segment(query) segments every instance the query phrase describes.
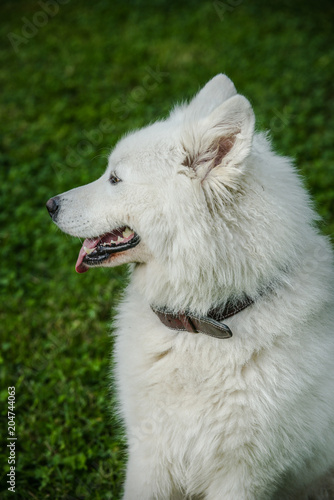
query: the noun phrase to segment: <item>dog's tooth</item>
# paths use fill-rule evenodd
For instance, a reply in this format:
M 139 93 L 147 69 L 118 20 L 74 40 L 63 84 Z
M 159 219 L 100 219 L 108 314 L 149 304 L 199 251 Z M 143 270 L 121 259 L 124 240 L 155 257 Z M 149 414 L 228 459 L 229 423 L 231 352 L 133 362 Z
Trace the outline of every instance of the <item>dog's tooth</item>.
M 116 243 L 119 243 L 123 241 L 123 238 L 119 236 L 118 237 Z
M 89 248 L 85 246 L 83 247 L 87 255 L 92 254 L 90 253 L 94 252 L 95 248 Z
M 133 234 L 133 231 L 129 230 L 131 229 L 127 227 L 124 231 L 123 233 L 123 237 L 126 238 Z

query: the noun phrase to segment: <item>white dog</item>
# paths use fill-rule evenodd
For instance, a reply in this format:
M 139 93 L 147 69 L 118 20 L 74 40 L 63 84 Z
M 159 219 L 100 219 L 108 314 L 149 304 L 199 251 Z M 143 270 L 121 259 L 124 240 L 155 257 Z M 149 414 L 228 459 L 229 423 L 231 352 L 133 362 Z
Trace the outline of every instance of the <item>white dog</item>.
M 117 322 L 116 369 L 120 407 L 127 430 L 129 453 L 124 500 L 206 499 L 211 500 L 334 499 L 334 306 L 332 253 L 327 239 L 320 235 L 314 224 L 316 216 L 300 179 L 289 160 L 273 153 L 265 134 L 254 134 L 254 114 L 248 100 L 237 93 L 231 81 L 225 75 L 216 75 L 189 104 L 176 107 L 168 118 L 128 135 L 119 142 L 110 156 L 107 170 L 101 178 L 91 184 L 74 189 L 49 200 L 47 206 L 54 221 L 65 233 L 85 239 L 75 268 L 81 273 L 95 266 L 113 266 L 133 262 L 131 280 L 119 310 Z

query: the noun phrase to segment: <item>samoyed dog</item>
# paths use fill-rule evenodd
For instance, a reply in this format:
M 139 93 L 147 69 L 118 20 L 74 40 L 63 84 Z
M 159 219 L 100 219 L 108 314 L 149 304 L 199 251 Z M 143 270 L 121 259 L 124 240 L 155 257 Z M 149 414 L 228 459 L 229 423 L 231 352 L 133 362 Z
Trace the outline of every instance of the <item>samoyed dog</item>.
M 330 244 L 315 226 L 316 215 L 303 185 L 290 160 L 274 153 L 265 134 L 254 133 L 254 113 L 248 100 L 237 92 L 232 82 L 225 75 L 216 75 L 189 103 L 175 107 L 167 118 L 125 136 L 110 155 L 106 172 L 98 180 L 50 199 L 46 204 L 53 220 L 62 231 L 84 239 L 75 268 L 81 274 L 95 267 L 110 267 L 132 262 L 130 283 L 118 311 L 115 378 L 118 386 L 120 410 L 126 426 L 129 453 L 123 499 L 128 500 L 205 499 L 210 500 L 334 499 L 334 321 L 333 262 Z

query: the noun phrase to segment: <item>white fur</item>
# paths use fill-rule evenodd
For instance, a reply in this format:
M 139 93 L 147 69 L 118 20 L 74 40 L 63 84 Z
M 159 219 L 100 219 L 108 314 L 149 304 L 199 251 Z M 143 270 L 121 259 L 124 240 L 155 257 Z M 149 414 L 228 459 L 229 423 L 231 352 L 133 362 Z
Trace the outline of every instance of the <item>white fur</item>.
M 127 430 L 129 453 L 124 500 L 156 500 L 194 498 L 212 500 L 272 500 L 333 499 L 334 487 L 330 470 L 334 465 L 334 355 L 333 260 L 330 245 L 314 226 L 315 215 L 309 198 L 290 160 L 275 155 L 265 134 L 254 134 L 254 115 L 249 102 L 237 93 L 231 81 L 225 75 L 216 75 L 189 104 L 174 109 L 170 117 L 126 136 L 110 155 L 108 170 L 99 180 L 61 195 L 61 205 L 57 225 L 74 236 L 93 237 L 127 224 L 141 236 L 141 243 L 126 254 L 111 260 L 108 266 L 134 261 L 130 282 L 117 316 L 116 371 L 120 408 Z M 219 340 L 200 334 L 173 331 L 164 327 L 149 305 L 165 306 L 174 311 L 188 310 L 203 315 L 212 307 L 240 297 L 244 292 L 255 299 L 255 304 L 225 321 L 234 333 L 230 340 Z M 123 182 L 111 186 L 108 178 L 113 170 Z

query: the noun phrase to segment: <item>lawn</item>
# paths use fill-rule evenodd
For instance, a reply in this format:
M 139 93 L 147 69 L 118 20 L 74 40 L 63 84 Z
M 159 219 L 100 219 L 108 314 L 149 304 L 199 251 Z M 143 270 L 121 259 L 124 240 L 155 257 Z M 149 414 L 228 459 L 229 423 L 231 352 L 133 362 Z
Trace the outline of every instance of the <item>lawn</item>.
M 220 71 L 229 75 L 240 92 L 248 97 L 255 109 L 258 130 L 270 130 L 275 148 L 283 154 L 293 157 L 322 217 L 321 230 L 330 236 L 334 230 L 334 115 L 333 82 L 334 39 L 333 32 L 334 5 L 330 0 L 317 2 L 249 0 L 199 1 L 151 0 L 109 1 L 57 0 L 1 0 L 0 78 L 1 140 L 1 209 L 0 213 L 1 261 L 0 277 L 1 311 L 0 391 L 3 445 L 1 449 L 1 498 L 44 499 L 120 499 L 126 447 L 121 424 L 115 416 L 115 394 L 110 375 L 113 312 L 127 280 L 127 268 L 100 269 L 81 275 L 75 273 L 74 266 L 80 246 L 78 240 L 62 234 L 52 223 L 45 209 L 45 201 L 52 196 L 102 175 L 109 150 L 125 132 L 166 115 L 172 104 L 192 96 L 206 81 Z M 7 402 L 9 386 L 15 386 L 16 480 L 15 494 L 8 491 Z

